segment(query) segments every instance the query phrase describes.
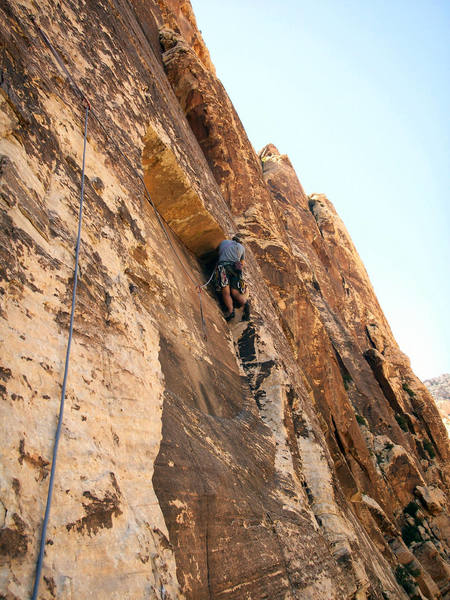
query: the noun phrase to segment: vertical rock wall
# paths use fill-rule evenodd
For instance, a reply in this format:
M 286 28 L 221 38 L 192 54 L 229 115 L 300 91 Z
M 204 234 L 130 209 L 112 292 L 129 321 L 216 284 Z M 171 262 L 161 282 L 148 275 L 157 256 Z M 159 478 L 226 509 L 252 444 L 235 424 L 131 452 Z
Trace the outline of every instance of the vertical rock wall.
M 443 598 L 448 593 L 447 438 L 433 401 L 397 347 L 360 260 L 339 217 L 325 196 L 306 196 L 288 160 L 269 144 L 257 157 L 214 70 L 188 2 L 176 0 L 86 3 L 46 1 L 37 5 L 7 0 L 1 6 L 2 73 L 0 102 L 1 334 L 0 388 L 3 460 L 0 475 L 0 598 L 28 598 L 32 585 L 47 487 L 67 340 L 81 165 L 83 107 L 29 19 L 30 14 L 48 34 L 92 106 L 87 145 L 86 193 L 75 326 L 65 413 L 40 598 L 229 598 L 376 599 L 416 597 Z M 208 336 L 205 341 L 195 284 L 205 281 L 203 266 L 219 240 L 239 228 L 249 249 L 246 272 L 253 303 L 251 322 L 225 324 L 213 292 L 201 295 Z M 142 188 L 141 176 L 167 226 L 169 243 Z

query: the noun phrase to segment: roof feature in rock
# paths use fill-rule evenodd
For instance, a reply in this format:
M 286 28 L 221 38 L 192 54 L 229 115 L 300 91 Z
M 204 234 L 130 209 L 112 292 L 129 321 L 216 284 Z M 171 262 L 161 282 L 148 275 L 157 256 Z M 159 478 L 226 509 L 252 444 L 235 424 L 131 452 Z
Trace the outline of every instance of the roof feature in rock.
M 199 194 L 171 148 L 166 144 L 153 127 L 149 126 L 144 139 L 143 162 L 145 184 L 158 211 L 187 248 L 197 256 L 201 256 L 215 249 L 225 236 L 224 231 L 213 218 L 207 208 L 203 199 Z

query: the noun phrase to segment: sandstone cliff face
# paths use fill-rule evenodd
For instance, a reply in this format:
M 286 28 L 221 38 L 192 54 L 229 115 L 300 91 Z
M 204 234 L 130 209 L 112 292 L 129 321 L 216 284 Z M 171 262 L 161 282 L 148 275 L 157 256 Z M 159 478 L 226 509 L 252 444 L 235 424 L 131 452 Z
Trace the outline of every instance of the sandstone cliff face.
M 51 38 L 100 119 L 91 118 L 88 137 L 86 198 L 76 315 L 66 407 L 40 598 L 276 598 L 329 599 L 444 598 L 448 591 L 448 439 L 434 403 L 397 346 L 346 229 L 325 195 L 306 196 L 287 157 L 270 144 L 257 157 L 215 72 L 187 1 L 77 3 L 44 1 L 39 8 L 14 1 L 2 3 L 1 143 L 1 376 L 3 457 L 0 478 L 0 594 L 7 599 L 30 597 L 46 494 L 68 329 L 81 162 L 83 107 L 28 18 L 30 13 Z M 249 251 L 246 272 L 253 303 L 251 322 L 226 324 L 213 293 L 203 294 L 202 305 L 209 335 L 205 341 L 194 282 L 203 282 L 218 241 L 239 228 Z M 141 174 L 157 208 L 168 225 L 173 252 L 130 164 Z
M 449 373 L 424 381 L 424 383 L 429 390 L 435 400 L 440 413 L 449 435 L 450 435 L 450 375 Z

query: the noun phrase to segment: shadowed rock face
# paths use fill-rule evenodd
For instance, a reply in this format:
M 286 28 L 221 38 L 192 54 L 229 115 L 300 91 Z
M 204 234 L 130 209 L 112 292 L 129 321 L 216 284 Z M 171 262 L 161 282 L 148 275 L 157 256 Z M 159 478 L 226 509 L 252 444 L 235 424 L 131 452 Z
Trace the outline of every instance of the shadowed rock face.
M 90 119 L 87 150 L 85 203 L 79 286 L 65 415 L 41 589 L 41 598 L 109 598 L 396 599 L 413 595 L 439 599 L 448 594 L 448 441 L 434 403 L 398 348 L 346 229 L 325 195 L 306 196 L 287 157 L 270 144 L 257 156 L 223 87 L 218 80 L 187 0 L 79 4 L 43 2 L 35 19 L 50 36 L 101 122 Z M 1 420 L 4 457 L 0 479 L 0 594 L 7 599 L 30 597 L 48 480 L 68 329 L 81 162 L 83 108 L 18 2 L 9 0 L 1 5 L 2 75 L 0 83 L 0 228 Z M 247 248 L 246 275 L 252 298 L 252 321 L 225 323 L 213 293 L 202 293 L 202 309 L 208 327 L 205 339 L 195 285 L 204 281 L 204 268 L 221 238 L 238 229 Z M 136 175 L 141 175 L 168 229 L 170 245 Z

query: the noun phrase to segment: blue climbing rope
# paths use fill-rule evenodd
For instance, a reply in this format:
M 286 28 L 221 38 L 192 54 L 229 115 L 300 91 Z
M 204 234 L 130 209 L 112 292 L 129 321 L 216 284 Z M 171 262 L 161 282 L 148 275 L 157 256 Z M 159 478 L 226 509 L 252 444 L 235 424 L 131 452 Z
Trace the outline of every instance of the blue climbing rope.
M 174 254 L 190 281 L 195 285 L 196 283 L 179 256 L 170 237 L 165 224 L 146 187 L 143 177 L 136 169 L 120 147 L 111 136 L 102 121 L 92 109 L 88 100 L 73 78 L 48 37 L 41 29 L 32 15 L 28 15 L 42 40 L 49 49 L 75 92 L 82 100 L 85 105 L 84 138 L 81 184 L 78 227 L 78 233 L 76 247 L 74 276 L 69 333 L 58 421 L 55 436 L 48 490 L 46 508 L 43 523 L 33 591 L 32 600 L 37 600 L 45 551 L 47 529 L 50 513 L 54 484 L 57 454 L 62 425 L 71 346 L 72 338 L 78 274 L 79 253 L 80 247 L 85 174 L 85 164 L 88 118 L 90 114 L 104 131 L 106 137 L 114 146 L 125 160 L 133 173 L 141 182 L 145 195 L 153 209 L 160 225 Z M 207 340 L 206 324 L 203 312 L 201 293 L 209 284 L 214 274 L 214 270 L 206 284 L 195 286 L 199 293 L 200 313 L 204 339 Z
M 89 101 L 72 76 L 62 60 L 59 54 L 44 31 L 40 28 L 33 15 L 28 15 L 30 20 L 36 29 L 40 37 L 47 46 L 53 55 L 56 61 L 64 73 L 70 85 L 78 96 L 89 106 L 91 117 L 96 121 L 103 131 L 106 137 L 112 144 L 125 161 L 133 174 L 141 182 L 145 197 L 146 197 L 153 209 L 158 222 L 165 236 L 167 241 L 183 271 L 194 286 L 199 292 L 199 297 L 201 320 L 204 340 L 207 341 L 206 323 L 204 318 L 201 297 L 201 291 L 207 288 L 214 275 L 215 269 L 214 268 L 208 281 L 202 285 L 198 285 L 191 275 L 181 259 L 173 243 L 167 230 L 167 226 L 155 205 L 151 196 L 147 188 L 143 177 L 138 171 L 116 141 L 111 136 L 107 128 L 97 114 L 90 106 Z
M 33 591 L 32 600 L 37 600 L 45 550 L 47 528 L 50 512 L 54 485 L 54 481 L 56 466 L 56 461 L 63 418 L 67 379 L 69 367 L 70 353 L 72 339 L 78 275 L 79 253 L 80 249 L 83 203 L 84 195 L 85 165 L 88 119 L 90 107 L 88 103 L 85 110 L 84 129 L 84 138 L 80 196 L 78 222 L 78 232 L 76 245 L 74 275 L 70 321 L 69 331 L 61 396 L 59 414 L 55 437 L 52 459 L 45 514 L 42 529 L 41 538 Z

